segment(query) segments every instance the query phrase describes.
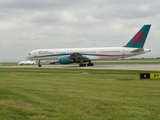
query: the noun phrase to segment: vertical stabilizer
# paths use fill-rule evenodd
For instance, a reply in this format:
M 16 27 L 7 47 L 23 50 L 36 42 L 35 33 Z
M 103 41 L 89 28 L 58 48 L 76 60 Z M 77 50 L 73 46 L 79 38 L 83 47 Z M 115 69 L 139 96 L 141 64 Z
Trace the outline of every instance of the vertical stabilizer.
M 152 25 L 144 25 L 137 33 L 124 47 L 140 48 L 143 48 L 144 45 L 149 31 L 151 26 Z

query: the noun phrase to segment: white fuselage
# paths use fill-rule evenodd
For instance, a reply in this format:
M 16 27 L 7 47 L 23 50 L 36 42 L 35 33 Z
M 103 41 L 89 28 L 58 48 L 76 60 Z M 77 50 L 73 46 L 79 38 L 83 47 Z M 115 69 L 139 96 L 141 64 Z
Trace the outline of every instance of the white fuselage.
M 151 51 L 150 49 L 142 48 L 138 48 L 120 47 L 99 47 L 97 48 L 75 48 L 57 49 L 40 49 L 31 51 L 26 57 L 26 59 L 31 60 L 58 60 L 60 58 L 64 57 L 68 57 L 73 53 L 79 53 L 84 56 L 94 61 L 95 60 L 101 60 L 118 59 L 125 58 L 134 56 L 146 53 Z

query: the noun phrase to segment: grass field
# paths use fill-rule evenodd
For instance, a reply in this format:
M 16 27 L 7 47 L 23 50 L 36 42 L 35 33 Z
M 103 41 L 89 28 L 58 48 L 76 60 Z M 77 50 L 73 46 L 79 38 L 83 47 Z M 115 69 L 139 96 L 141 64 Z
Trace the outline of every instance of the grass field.
M 139 80 L 139 73 L 145 71 L 134 71 L 102 70 L 92 70 L 70 69 L 57 69 L 31 68 L 33 69 L 25 68 L 0 68 L 0 119 L 5 120 L 21 120 L 25 119 L 38 120 L 145 120 L 160 120 L 160 80 Z

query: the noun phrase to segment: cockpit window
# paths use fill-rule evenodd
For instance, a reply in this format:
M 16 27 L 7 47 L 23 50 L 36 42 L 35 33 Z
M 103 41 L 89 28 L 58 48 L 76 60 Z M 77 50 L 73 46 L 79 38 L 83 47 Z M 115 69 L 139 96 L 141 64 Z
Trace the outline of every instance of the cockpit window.
M 27 54 L 30 55 L 31 55 L 31 53 Z

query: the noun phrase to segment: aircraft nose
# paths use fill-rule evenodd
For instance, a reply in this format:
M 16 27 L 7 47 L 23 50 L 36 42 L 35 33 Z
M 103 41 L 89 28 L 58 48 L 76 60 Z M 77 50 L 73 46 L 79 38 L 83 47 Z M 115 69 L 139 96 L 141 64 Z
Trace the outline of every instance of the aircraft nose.
M 26 54 L 25 59 L 29 60 L 27 59 L 29 58 L 28 55 L 27 56 Z

